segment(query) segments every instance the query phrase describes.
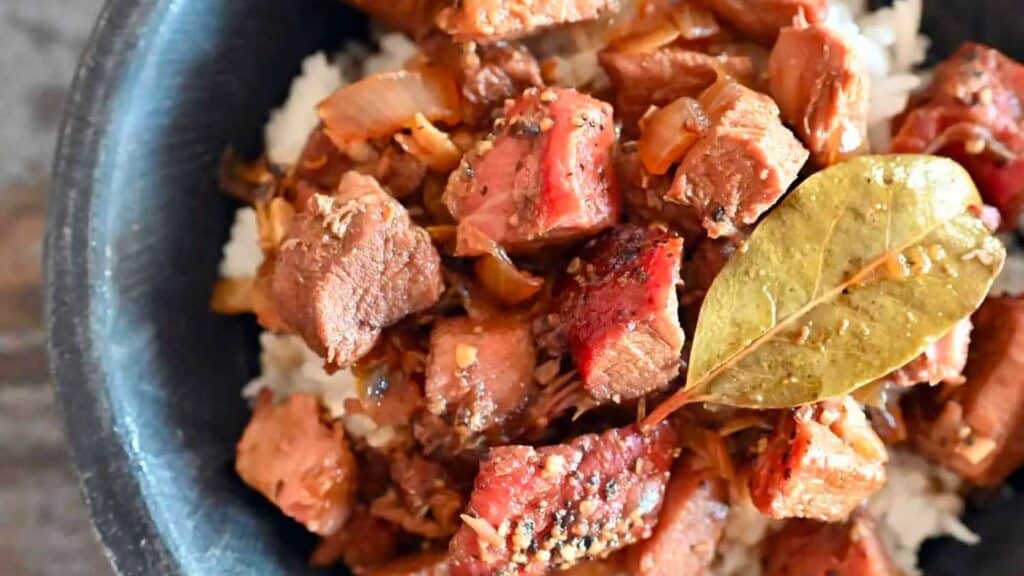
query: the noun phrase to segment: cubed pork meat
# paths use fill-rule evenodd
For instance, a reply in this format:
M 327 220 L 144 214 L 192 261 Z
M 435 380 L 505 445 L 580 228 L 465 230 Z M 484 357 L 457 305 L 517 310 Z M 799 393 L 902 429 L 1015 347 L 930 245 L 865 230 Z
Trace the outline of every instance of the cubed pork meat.
M 689 206 L 697 211 L 709 236 L 713 238 L 734 235 L 744 226 L 750 225 L 783 196 L 810 155 L 799 141 L 781 122 L 778 108 L 772 99 L 732 81 L 720 81 L 710 88 L 701 97 L 701 103 L 713 123 L 685 154 L 675 174 L 673 185 L 666 194 L 665 200 Z
M 934 386 L 941 383 L 960 384 L 964 382 L 963 371 L 967 363 L 973 325 L 968 317 L 956 324 L 951 331 L 928 346 L 922 354 L 903 367 L 895 371 L 883 379 L 887 383 L 901 387 L 911 386 L 926 383 Z
M 782 29 L 792 24 L 795 18 L 802 14 L 805 20 L 811 23 L 821 23 L 826 19 L 828 12 L 828 0 L 701 0 L 703 4 L 709 8 L 724 21 L 733 26 L 742 33 L 753 37 L 765 44 L 773 43 Z
M 785 416 L 774 432 L 766 449 L 758 457 L 749 483 L 752 501 L 763 514 L 773 518 L 804 518 L 830 522 L 843 521 L 866 498 L 882 487 L 886 478 L 887 453 L 884 445 L 871 427 L 858 404 L 848 397 L 841 399 L 798 408 Z
M 286 514 L 316 534 L 329 535 L 340 529 L 348 518 L 354 504 L 357 482 L 356 460 L 347 446 L 342 424 L 324 422 L 322 407 L 315 396 L 304 394 L 294 395 L 275 405 L 270 392 L 263 392 L 256 404 L 252 417 L 237 446 L 235 467 L 242 480 L 266 497 Z
M 611 81 L 616 97 L 616 113 L 627 126 L 633 126 L 642 115 L 652 106 L 663 106 L 681 97 L 696 97 L 715 82 L 720 71 L 745 82 L 753 82 L 756 73 L 755 64 L 749 56 L 722 51 L 715 55 L 674 45 L 669 45 L 647 53 L 622 52 L 609 48 L 599 53 L 599 61 Z
M 638 224 L 650 224 L 661 223 L 667 225 L 688 243 L 705 235 L 699 214 L 691 207 L 665 201 L 665 195 L 672 182 L 671 175 L 653 175 L 647 171 L 640 159 L 635 141 L 623 144 L 616 156 L 616 167 L 621 189 L 623 208 L 629 221 Z
M 467 432 L 480 432 L 502 423 L 518 414 L 526 405 L 535 387 L 533 376 L 537 354 L 533 344 L 530 322 L 511 318 L 479 321 L 466 317 L 437 319 L 431 335 L 425 390 L 428 410 Z
M 280 317 L 333 367 L 347 366 L 370 350 L 383 328 L 397 322 L 407 315 L 431 307 L 443 292 L 440 258 L 426 231 L 412 223 L 404 207 L 384 191 L 372 177 L 350 172 L 343 177 L 336 195 L 317 194 L 310 198 L 307 209 L 298 214 L 279 250 L 271 281 L 271 295 Z
M 391 456 L 390 469 L 390 489 L 372 502 L 370 509 L 371 514 L 399 526 L 406 532 L 434 539 L 449 536 L 458 528 L 458 515 L 464 505 L 464 498 L 443 466 L 416 453 L 406 454 L 400 452 Z
M 769 59 L 770 91 L 780 109 L 783 120 L 796 130 L 819 167 L 829 166 L 868 150 L 867 130 L 870 101 L 870 75 L 851 42 L 834 28 L 823 24 L 809 25 L 799 17 L 796 24 L 782 30 Z
M 492 449 L 480 468 L 462 527 L 450 543 L 452 573 L 457 576 L 522 575 L 543 575 L 553 568 L 564 569 L 589 559 L 601 558 L 651 535 L 657 522 L 670 471 L 677 449 L 675 432 L 666 423 L 643 435 L 636 426 L 580 436 L 564 444 L 538 448 L 526 446 L 505 446 Z
M 349 519 L 342 529 L 322 539 L 312 553 L 310 560 L 311 566 L 324 567 L 343 562 L 349 569 L 358 574 L 363 572 L 366 568 L 387 562 L 395 556 L 398 545 L 398 526 L 371 515 L 365 507 L 357 507 L 353 511 Z M 365 483 L 366 478 L 360 480 Z
M 665 499 L 657 525 L 651 537 L 631 547 L 627 555 L 628 573 L 634 576 L 704 576 L 714 557 L 716 548 L 724 529 L 728 512 L 728 488 L 722 481 L 713 478 L 705 471 L 698 470 L 688 463 L 680 462 L 674 471 L 665 494 Z
M 446 35 L 436 34 L 423 41 L 422 53 L 436 64 L 455 72 L 460 90 L 463 123 L 476 127 L 489 127 L 495 111 L 500 111 L 505 100 L 517 97 L 528 88 L 543 86 L 540 67 L 527 47 L 516 41 L 501 41 L 491 44 L 479 44 L 474 42 L 458 43 Z
M 493 251 L 495 244 L 511 252 L 530 251 L 543 245 L 586 237 L 615 224 L 619 216 L 619 196 L 612 159 L 615 131 L 610 105 L 570 89 L 531 89 L 507 106 L 503 117 L 496 120 L 494 133 L 465 155 L 459 168 L 450 177 L 443 199 L 458 222 L 456 253 L 465 257 Z
M 977 183 L 985 202 L 999 209 L 1007 228 L 1015 228 L 1024 203 L 1024 107 L 1024 66 L 993 49 L 979 44 L 967 43 L 948 60 L 936 68 L 933 82 L 925 92 L 913 100 L 907 112 L 898 122 L 892 145 L 892 152 L 933 153 L 951 157 L 965 166 Z
M 957 386 L 926 390 L 907 398 L 904 403 L 912 440 L 922 453 L 956 472 L 971 482 L 980 485 L 998 485 L 1013 471 L 1024 463 L 1024 388 L 1021 384 L 1024 377 L 1024 299 L 1004 297 L 988 299 L 973 317 L 974 333 L 964 374 L 965 383 Z
M 366 572 L 364 576 L 449 576 L 450 572 L 447 554 L 442 551 L 429 551 L 404 557 L 381 566 L 376 567 Z
M 681 351 L 686 338 L 679 324 L 677 288 L 679 283 L 684 240 L 663 228 L 622 225 L 588 244 L 579 258 L 570 263 L 565 287 L 560 296 L 560 311 L 574 360 L 588 392 L 597 399 L 618 401 L 633 399 L 663 388 L 679 373 Z
M 460 41 L 474 41 L 484 43 L 510 38 L 521 37 L 551 26 L 591 20 L 620 9 L 618 0 L 459 0 L 441 12 L 438 18 L 440 27 Z
M 804 520 L 789 521 L 782 529 L 769 535 L 763 547 L 763 562 L 764 576 L 897 576 L 901 573 L 893 565 L 872 521 L 859 513 L 845 523 L 830 524 Z

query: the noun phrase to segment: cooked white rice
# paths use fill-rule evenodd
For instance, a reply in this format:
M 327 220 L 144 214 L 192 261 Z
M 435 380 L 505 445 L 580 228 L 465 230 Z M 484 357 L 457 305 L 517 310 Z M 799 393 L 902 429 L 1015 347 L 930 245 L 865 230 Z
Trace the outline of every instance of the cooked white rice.
M 923 79 L 913 71 L 924 59 L 928 40 L 919 34 L 922 0 L 897 0 L 893 7 L 868 13 L 863 0 L 832 0 L 829 23 L 849 35 L 872 75 L 871 134 L 875 151 L 887 150 L 890 120 L 904 108 L 910 93 L 921 85 Z M 887 485 L 867 502 L 897 565 L 909 575 L 918 574 L 916 564 L 918 547 L 929 537 L 948 535 L 970 544 L 978 540 L 957 518 L 963 508 L 959 478 L 916 455 L 897 450 L 891 453 Z M 293 83 L 287 102 L 273 114 L 265 132 L 267 154 L 274 163 L 291 164 L 299 158 L 304 142 L 317 123 L 314 106 L 333 91 L 365 73 L 399 68 L 415 52 L 415 45 L 398 33 L 380 37 L 380 50 L 374 54 L 355 44 L 331 61 L 322 52 L 305 59 L 301 74 Z M 345 401 L 357 397 L 357 381 L 348 369 L 327 375 L 322 361 L 298 336 L 265 333 L 260 336 L 262 374 L 245 387 L 243 395 L 250 399 L 266 388 L 279 397 L 300 392 L 319 394 L 332 416 L 342 419 L 351 435 L 366 439 L 373 446 L 384 446 L 394 437 L 395 429 L 379 427 L 366 416 L 346 414 Z M 760 576 L 761 540 L 779 523 L 765 518 L 749 502 L 733 506 L 711 572 L 712 576 Z M 224 277 L 241 278 L 253 276 L 262 258 L 257 239 L 255 213 L 251 208 L 239 209 L 220 269 Z M 564 83 L 575 85 L 593 81 L 597 66 L 589 48 L 565 64 L 579 69 L 579 73 L 567 73 Z M 1018 293 L 1024 284 L 1024 256 L 1013 256 L 994 291 Z

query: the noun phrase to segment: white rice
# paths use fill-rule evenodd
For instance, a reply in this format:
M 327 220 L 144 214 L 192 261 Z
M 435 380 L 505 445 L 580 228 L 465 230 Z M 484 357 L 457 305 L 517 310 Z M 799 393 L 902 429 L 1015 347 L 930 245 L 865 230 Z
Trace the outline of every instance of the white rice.
M 850 36 L 872 76 L 871 136 L 875 151 L 887 150 L 890 120 L 904 109 L 910 93 L 922 85 L 922 78 L 913 71 L 924 59 L 928 40 L 919 34 L 922 0 L 897 0 L 893 7 L 868 13 L 863 0 L 832 0 L 829 23 Z M 915 455 L 894 449 L 890 456 L 887 485 L 867 503 L 898 566 L 909 575 L 919 574 L 916 565 L 918 547 L 928 538 L 947 534 L 970 544 L 978 540 L 958 519 L 963 507 L 959 478 Z M 399 68 L 415 51 L 415 46 L 403 36 L 395 34 L 380 37 L 380 51 L 372 54 L 356 44 L 331 61 L 321 52 L 304 60 L 301 75 L 294 80 L 287 102 L 273 114 L 265 132 L 267 154 L 272 162 L 286 165 L 295 163 L 307 138 L 318 122 L 314 106 L 336 89 L 366 73 Z M 396 435 L 393 428 L 380 427 L 363 415 L 345 413 L 345 402 L 358 396 L 357 381 L 348 369 L 327 375 L 322 360 L 298 336 L 264 333 L 260 337 L 262 374 L 245 387 L 243 395 L 250 399 L 266 388 L 279 397 L 300 392 L 320 395 L 332 416 L 342 419 L 349 433 L 375 446 L 385 446 Z M 761 540 L 779 523 L 762 516 L 749 502 L 733 506 L 711 572 L 711 576 L 760 576 Z M 257 239 L 255 213 L 251 208 L 239 209 L 220 269 L 224 277 L 241 278 L 253 276 L 262 258 Z M 593 81 L 597 68 L 591 49 L 585 49 L 565 64 L 581 73 L 565 75 L 565 84 L 578 85 Z M 995 291 L 1019 292 L 1024 283 L 1024 256 L 1012 257 Z

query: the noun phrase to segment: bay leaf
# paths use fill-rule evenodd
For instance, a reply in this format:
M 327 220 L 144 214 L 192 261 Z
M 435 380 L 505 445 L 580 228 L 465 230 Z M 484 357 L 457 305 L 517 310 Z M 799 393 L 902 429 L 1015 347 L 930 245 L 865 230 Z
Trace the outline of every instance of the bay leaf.
M 891 155 L 860 157 L 822 171 L 807 179 L 761 222 L 745 244 L 725 266 L 706 295 L 695 334 L 686 386 L 649 416 L 648 423 L 661 419 L 683 404 L 698 401 L 761 409 L 791 407 L 847 394 L 906 364 L 980 305 L 1005 259 L 1005 248 L 972 211 L 983 204 L 969 175 L 956 162 L 932 156 Z

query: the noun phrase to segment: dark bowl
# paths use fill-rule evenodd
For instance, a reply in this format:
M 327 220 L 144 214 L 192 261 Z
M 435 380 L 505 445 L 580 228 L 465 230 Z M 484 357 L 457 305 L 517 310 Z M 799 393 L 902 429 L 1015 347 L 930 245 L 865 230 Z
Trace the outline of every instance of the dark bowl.
M 215 172 L 220 153 L 230 144 L 256 154 L 267 112 L 282 100 L 303 56 L 317 49 L 333 49 L 365 30 L 365 20 L 333 0 L 111 0 L 103 11 L 79 69 L 69 101 L 54 170 L 46 257 L 48 321 L 52 367 L 75 463 L 99 533 L 116 568 L 125 575 L 314 574 L 304 563 L 313 540 L 239 482 L 232 470 L 233 447 L 248 417 L 239 389 L 256 371 L 256 326 L 249 320 L 211 315 L 207 302 L 235 205 L 216 191 Z M 985 544 L 970 548 L 942 540 L 927 545 L 925 555 L 930 574 L 1021 575 L 1024 571 L 1024 535 L 1017 528 L 1017 519 L 1024 516 L 1024 500 L 1005 492 L 987 495 L 988 503 L 969 513 L 969 523 L 983 535 Z M 989 42 L 1020 58 L 1024 55 L 1024 21 L 1018 0 L 927 0 L 926 28 L 935 41 L 935 56 L 946 54 L 967 38 Z

